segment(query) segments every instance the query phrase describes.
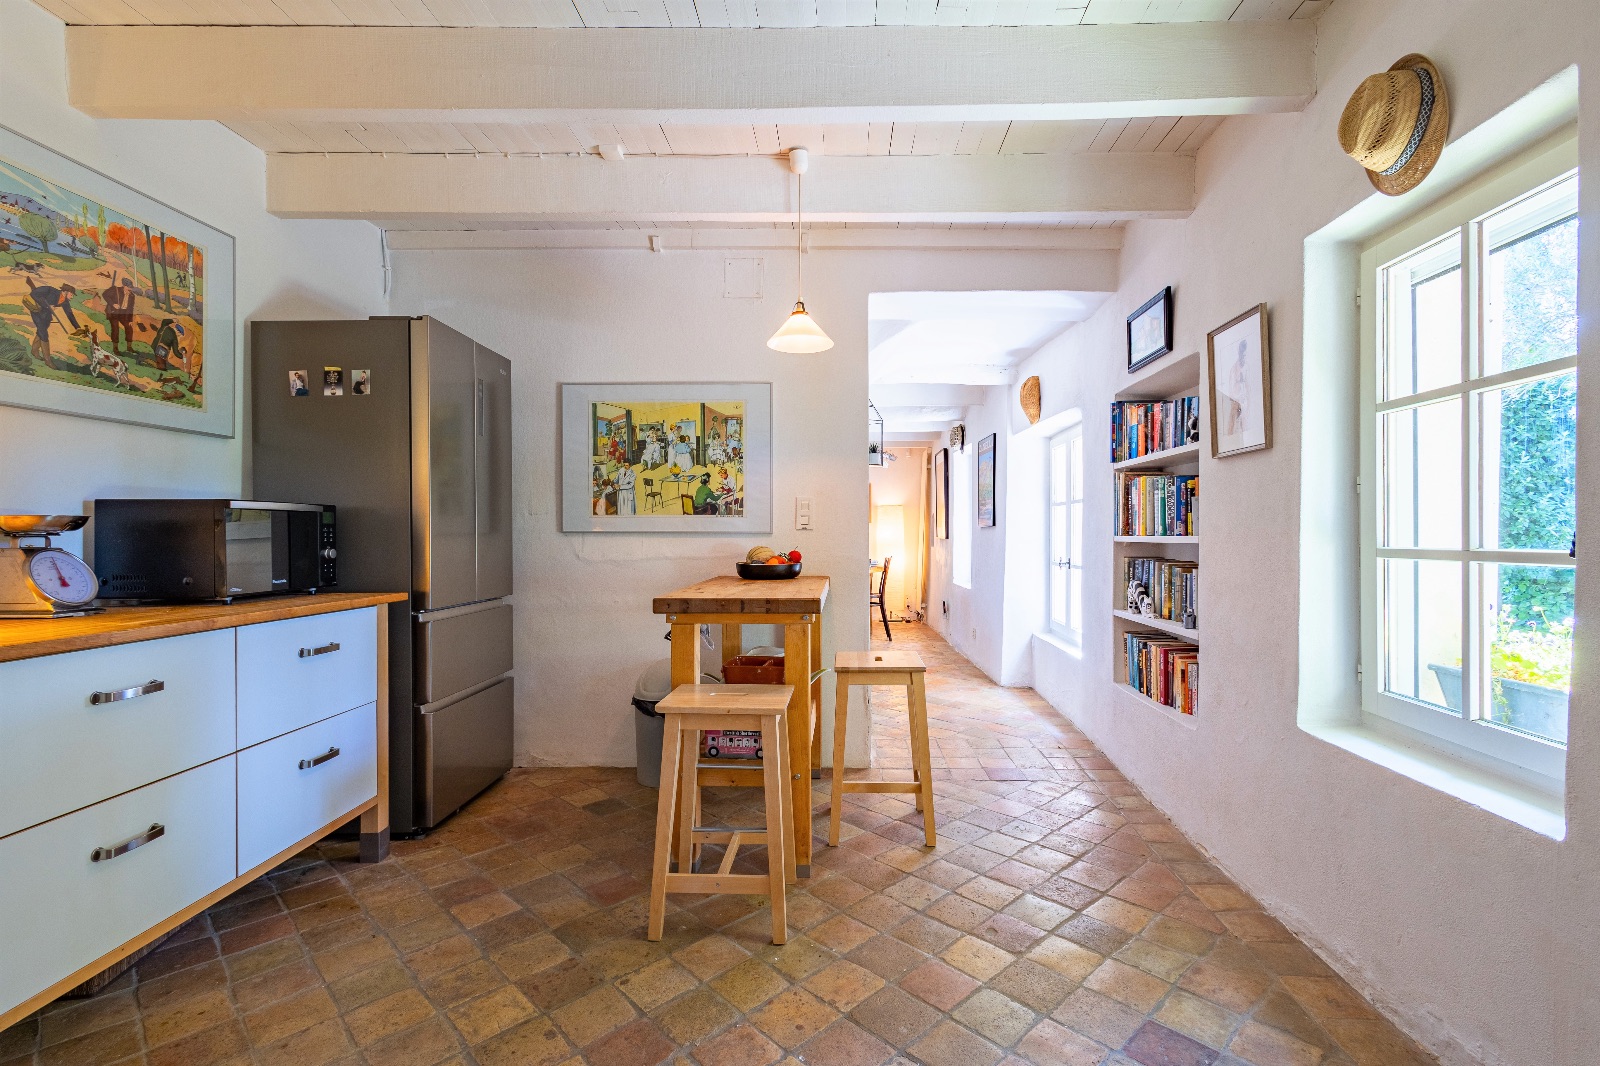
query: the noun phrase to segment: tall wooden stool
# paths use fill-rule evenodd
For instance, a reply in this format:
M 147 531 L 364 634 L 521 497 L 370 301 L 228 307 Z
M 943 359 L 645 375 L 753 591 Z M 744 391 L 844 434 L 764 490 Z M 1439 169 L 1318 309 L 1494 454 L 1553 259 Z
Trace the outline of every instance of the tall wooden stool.
M 791 685 L 703 685 L 680 685 L 656 706 L 665 719 L 656 838 L 647 933 L 647 940 L 659 941 L 663 934 L 666 893 L 731 893 L 768 895 L 771 902 L 773 943 L 781 945 L 787 940 L 785 883 L 793 878 L 793 814 L 789 788 L 790 760 L 783 719 L 794 691 Z M 705 828 L 698 826 L 698 775 L 700 730 L 759 730 L 762 737 L 762 762 L 765 828 Z M 765 843 L 769 867 L 767 874 L 735 874 L 731 870 L 741 844 Z M 726 843 L 727 849 L 715 873 L 692 873 L 694 854 L 703 843 Z M 674 840 L 675 816 L 681 807 L 682 817 Z M 669 869 L 675 849 L 678 871 Z
M 830 820 L 828 844 L 838 846 L 843 794 L 847 792 L 872 793 L 914 793 L 923 816 L 926 847 L 936 846 L 931 765 L 924 679 L 925 665 L 914 650 L 891 650 L 878 652 L 842 652 L 837 654 L 834 668 L 837 679 Z M 859 780 L 845 781 L 844 762 L 849 689 L 852 685 L 905 687 L 906 692 L 914 781 Z

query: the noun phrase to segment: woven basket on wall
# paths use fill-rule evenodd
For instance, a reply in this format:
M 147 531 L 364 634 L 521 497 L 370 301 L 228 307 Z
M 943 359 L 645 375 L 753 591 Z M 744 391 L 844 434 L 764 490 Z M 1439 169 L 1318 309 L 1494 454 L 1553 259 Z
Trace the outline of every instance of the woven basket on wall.
M 1038 423 L 1041 413 L 1040 380 L 1038 376 L 1031 376 L 1022 384 L 1020 394 L 1020 401 L 1022 409 L 1030 424 Z

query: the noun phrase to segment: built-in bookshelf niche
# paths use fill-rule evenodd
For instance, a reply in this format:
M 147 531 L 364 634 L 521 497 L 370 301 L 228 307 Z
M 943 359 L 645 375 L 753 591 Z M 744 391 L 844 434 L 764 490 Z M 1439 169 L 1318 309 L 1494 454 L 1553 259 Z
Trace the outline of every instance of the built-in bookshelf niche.
M 1200 551 L 1199 517 L 1201 446 L 1205 420 L 1200 353 L 1168 356 L 1130 378 L 1114 396 L 1109 457 L 1114 481 L 1111 628 L 1114 687 L 1131 703 L 1160 712 L 1192 727 L 1200 709 L 1199 664 L 1204 615 L 1198 599 Z M 1129 607 L 1128 584 L 1135 576 L 1146 586 L 1151 600 L 1151 614 Z

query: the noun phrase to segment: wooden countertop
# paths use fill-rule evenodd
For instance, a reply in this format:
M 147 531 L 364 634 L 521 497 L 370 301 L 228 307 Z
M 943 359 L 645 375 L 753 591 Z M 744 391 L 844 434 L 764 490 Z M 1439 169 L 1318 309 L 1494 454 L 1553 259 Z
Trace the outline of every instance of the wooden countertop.
M 825 576 L 802 576 L 784 580 L 747 580 L 732 576 L 718 576 L 655 598 L 652 612 L 659 614 L 818 614 L 823 610 L 829 590 L 829 579 Z
M 106 608 L 102 613 L 63 619 L 0 620 L 0 662 L 10 661 L 293 618 L 349 610 L 408 600 L 408 593 L 329 592 L 310 595 L 269 596 L 227 604 L 207 603 L 179 605 Z

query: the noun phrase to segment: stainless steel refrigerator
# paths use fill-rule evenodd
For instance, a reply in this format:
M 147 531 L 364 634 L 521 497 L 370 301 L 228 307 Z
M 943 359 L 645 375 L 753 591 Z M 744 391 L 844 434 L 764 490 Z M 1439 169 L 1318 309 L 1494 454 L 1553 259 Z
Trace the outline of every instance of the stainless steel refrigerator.
M 408 833 L 436 825 L 504 774 L 513 760 L 512 593 L 512 550 L 510 362 L 434 319 L 425 317 L 335 321 L 259 321 L 252 323 L 252 491 L 261 498 L 314 501 L 338 506 L 338 589 L 349 591 L 410 590 L 410 602 L 390 605 L 390 800 L 393 832 Z

